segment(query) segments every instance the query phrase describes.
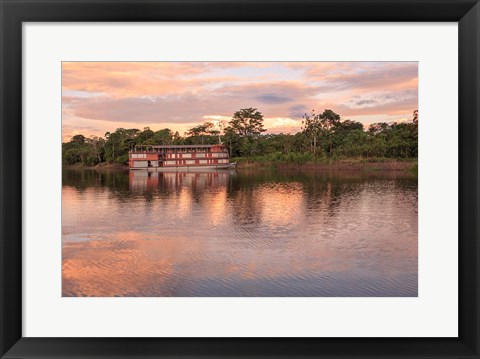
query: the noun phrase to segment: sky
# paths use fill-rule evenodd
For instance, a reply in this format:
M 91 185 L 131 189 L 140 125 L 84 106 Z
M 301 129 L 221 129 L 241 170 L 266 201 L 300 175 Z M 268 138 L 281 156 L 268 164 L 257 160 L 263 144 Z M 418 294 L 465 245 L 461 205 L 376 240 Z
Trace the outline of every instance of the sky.
M 234 112 L 242 108 L 255 107 L 263 114 L 266 133 L 295 133 L 301 130 L 302 116 L 314 110 L 318 113 L 330 108 L 343 118 L 362 122 L 366 127 L 373 122 L 397 122 L 410 121 L 414 110 L 418 108 L 418 62 L 62 62 L 62 135 L 65 142 L 77 134 L 101 136 L 118 128 L 136 128 L 143 130 L 146 126 L 155 131 L 166 127 L 183 135 L 189 128 L 206 121 L 217 123 L 230 120 Z

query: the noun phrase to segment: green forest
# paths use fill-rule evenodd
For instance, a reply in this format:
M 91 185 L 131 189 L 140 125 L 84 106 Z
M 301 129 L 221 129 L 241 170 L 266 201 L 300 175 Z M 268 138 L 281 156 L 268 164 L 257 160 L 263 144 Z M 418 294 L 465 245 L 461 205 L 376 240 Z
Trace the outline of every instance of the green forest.
M 112 132 L 107 132 L 104 137 L 76 135 L 68 142 L 62 143 L 62 163 L 67 166 L 74 165 L 94 166 L 100 163 L 128 164 L 128 151 L 139 145 L 173 145 L 196 144 L 215 144 L 221 142 L 227 146 L 231 157 L 239 161 L 296 163 L 300 164 L 353 159 L 369 161 L 416 159 L 418 154 L 418 110 L 413 112 L 411 121 L 399 123 L 374 123 L 365 129 L 362 123 L 342 118 L 329 108 L 320 113 L 312 112 L 303 116 L 301 132 L 293 134 L 265 134 L 263 114 L 255 108 L 244 108 L 234 113 L 230 121 L 217 124 L 205 122 L 189 129 L 182 135 L 167 128 L 155 131 L 146 126 L 143 130 L 119 128 Z

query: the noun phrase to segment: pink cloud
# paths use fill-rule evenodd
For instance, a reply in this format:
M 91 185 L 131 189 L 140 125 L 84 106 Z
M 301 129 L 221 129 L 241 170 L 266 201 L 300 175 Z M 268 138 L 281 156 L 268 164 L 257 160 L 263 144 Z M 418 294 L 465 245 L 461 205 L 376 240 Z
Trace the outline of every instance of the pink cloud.
M 286 119 L 282 125 L 282 130 L 294 129 L 303 114 L 314 109 L 321 111 L 326 108 L 331 108 L 345 118 L 358 118 L 365 122 L 366 116 L 391 118 L 395 116 L 409 116 L 418 105 L 418 64 L 413 62 L 351 62 L 291 63 L 179 62 L 67 62 L 62 65 L 62 81 L 63 99 L 62 106 L 63 120 L 70 132 L 83 128 L 87 132 L 102 135 L 99 130 L 95 133 L 95 122 L 102 123 L 102 131 L 110 122 L 112 130 L 130 123 L 140 128 L 146 126 L 161 126 L 167 123 L 174 127 L 184 128 L 187 123 L 203 122 L 206 116 L 213 114 L 227 119 L 237 110 L 244 107 L 256 107 L 268 118 Z M 270 130 L 277 132 L 279 125 Z M 86 127 L 83 122 L 90 123 Z

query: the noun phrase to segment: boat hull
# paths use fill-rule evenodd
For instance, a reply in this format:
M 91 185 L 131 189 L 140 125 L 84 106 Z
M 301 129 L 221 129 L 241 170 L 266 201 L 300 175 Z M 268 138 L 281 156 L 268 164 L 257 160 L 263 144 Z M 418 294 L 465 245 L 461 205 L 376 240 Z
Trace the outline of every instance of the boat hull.
M 215 170 L 219 170 L 234 169 L 237 163 L 230 163 L 228 164 L 209 165 L 195 166 L 176 166 L 154 167 L 130 168 L 130 170 L 140 171 L 161 172 L 184 171 L 190 171 Z

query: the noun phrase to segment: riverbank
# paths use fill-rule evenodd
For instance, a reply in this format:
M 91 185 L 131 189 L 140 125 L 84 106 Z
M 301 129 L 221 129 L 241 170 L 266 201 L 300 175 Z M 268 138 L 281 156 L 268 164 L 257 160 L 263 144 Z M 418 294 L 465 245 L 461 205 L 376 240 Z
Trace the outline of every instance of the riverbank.
M 283 161 L 276 161 L 254 158 L 233 158 L 231 162 L 237 162 L 237 169 L 264 169 L 266 168 L 284 170 L 335 171 L 361 171 L 365 172 L 376 171 L 405 171 L 418 173 L 418 161 L 415 159 L 402 160 L 384 159 L 348 159 L 325 161 L 309 162 L 299 163 Z M 105 170 L 129 170 L 128 165 L 115 163 L 111 164 L 107 163 L 100 163 L 94 166 L 87 166 L 79 163 L 74 165 L 64 166 L 65 169 L 73 169 L 82 170 L 86 169 Z
M 415 159 L 403 160 L 381 159 L 374 159 L 370 160 L 366 159 L 349 159 L 325 161 L 298 163 L 279 161 L 268 161 L 254 160 L 242 158 L 237 158 L 233 161 L 237 161 L 237 169 L 257 169 L 269 167 L 284 170 L 314 170 L 357 171 L 401 171 L 418 172 L 418 161 Z
M 125 164 L 113 163 L 107 163 L 103 162 L 96 165 L 92 166 L 85 165 L 81 163 L 79 163 L 72 165 L 63 165 L 62 167 L 63 169 L 84 170 L 93 170 L 91 169 L 98 170 L 129 170 L 129 166 Z

